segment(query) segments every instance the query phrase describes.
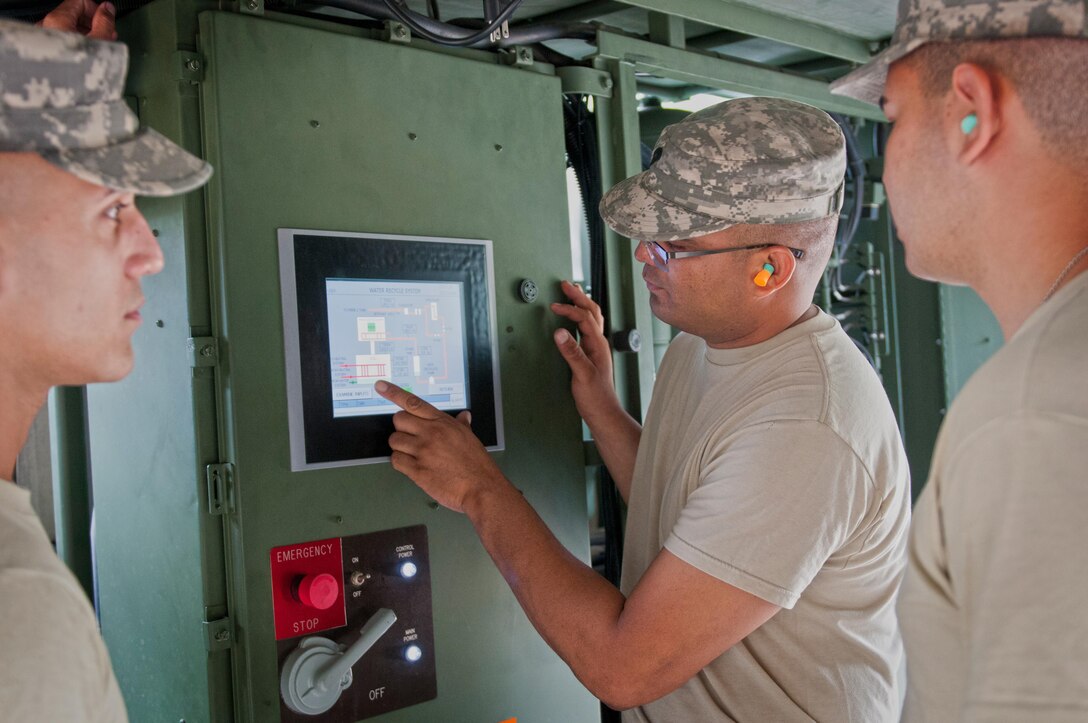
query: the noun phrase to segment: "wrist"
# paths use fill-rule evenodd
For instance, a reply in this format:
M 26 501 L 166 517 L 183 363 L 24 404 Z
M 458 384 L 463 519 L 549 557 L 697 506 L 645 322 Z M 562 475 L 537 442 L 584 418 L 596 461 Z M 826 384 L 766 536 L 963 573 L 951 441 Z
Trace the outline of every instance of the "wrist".
M 520 497 L 521 493 L 500 473 L 496 470 L 493 474 L 488 474 L 487 479 L 474 486 L 464 497 L 461 509 L 473 524 L 487 517 L 489 511 L 501 506 L 503 497 L 512 493 Z

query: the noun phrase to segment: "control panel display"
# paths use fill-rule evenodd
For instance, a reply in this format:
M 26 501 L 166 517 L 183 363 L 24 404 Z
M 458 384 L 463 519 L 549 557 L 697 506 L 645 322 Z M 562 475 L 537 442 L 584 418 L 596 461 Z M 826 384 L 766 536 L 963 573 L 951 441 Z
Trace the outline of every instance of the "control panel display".
M 375 279 L 326 279 L 333 417 L 394 414 L 399 409 L 372 390 L 377 380 L 390 381 L 410 391 L 442 411 L 468 409 L 463 284 L 452 282 L 406 282 Z
M 391 452 L 388 443 L 397 409 L 373 391 L 375 381 L 390 380 L 452 415 L 466 409 L 472 412 L 472 429 L 490 451 L 504 449 L 501 390 L 499 381 L 492 244 L 486 240 L 401 236 L 279 228 L 280 275 L 284 326 L 284 352 L 291 470 L 298 471 L 387 461 Z
M 270 550 L 274 620 L 281 680 L 281 721 L 357 721 L 436 698 L 437 687 L 427 527 L 421 525 L 352 536 L 282 546 Z

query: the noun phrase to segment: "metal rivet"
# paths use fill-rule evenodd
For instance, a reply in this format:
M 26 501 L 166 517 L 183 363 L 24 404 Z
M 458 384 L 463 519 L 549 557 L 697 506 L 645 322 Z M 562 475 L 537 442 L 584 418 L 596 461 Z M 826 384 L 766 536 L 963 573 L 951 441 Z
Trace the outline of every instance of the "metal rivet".
M 338 524 L 342 524 L 343 520 L 342 516 L 336 516 L 335 518 L 335 522 Z
M 158 238 L 160 234 L 159 231 L 160 230 L 154 229 L 152 231 L 152 235 L 157 238 Z
M 503 150 L 503 146 L 500 144 L 495 144 L 494 147 L 497 152 L 501 152 Z
M 412 132 L 408 133 L 408 138 L 413 141 L 417 139 L 418 137 L 416 133 Z
M 320 123 L 318 120 L 314 119 L 315 120 L 310 120 L 310 123 L 311 127 L 316 128 L 320 127 Z
M 156 325 L 159 329 L 164 327 L 164 321 L 160 319 L 156 321 Z
M 507 326 L 506 328 L 506 332 L 508 333 L 512 333 L 514 331 L 514 327 L 511 326 Z
M 428 503 L 428 505 L 432 510 L 437 510 L 440 508 L 440 504 L 436 501 L 432 501 Z

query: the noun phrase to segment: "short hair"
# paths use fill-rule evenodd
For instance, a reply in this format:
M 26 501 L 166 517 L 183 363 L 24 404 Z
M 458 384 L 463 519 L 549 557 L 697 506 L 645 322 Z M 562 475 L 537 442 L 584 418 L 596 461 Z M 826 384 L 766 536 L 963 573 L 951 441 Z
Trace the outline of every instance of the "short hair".
M 1088 160 L 1088 40 L 1079 38 L 1053 38 L 1047 37 L 928 43 L 911 54 L 911 61 L 918 71 L 923 93 L 930 98 L 943 98 L 951 88 L 951 74 L 957 65 L 968 62 L 1001 74 L 1011 83 L 1042 140 L 1056 161 L 1072 166 L 1083 176 Z

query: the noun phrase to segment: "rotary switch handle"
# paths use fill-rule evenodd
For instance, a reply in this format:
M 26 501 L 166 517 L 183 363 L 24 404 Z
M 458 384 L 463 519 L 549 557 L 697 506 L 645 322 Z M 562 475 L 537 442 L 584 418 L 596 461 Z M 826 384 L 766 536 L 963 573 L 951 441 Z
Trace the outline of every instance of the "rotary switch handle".
M 328 711 L 338 700 L 342 690 L 350 686 L 353 679 L 351 668 L 389 629 L 398 620 L 394 612 L 382 607 L 362 627 L 359 638 L 345 650 L 341 651 L 339 645 L 321 636 L 309 637 L 300 642 L 299 647 L 289 655 L 283 666 L 281 678 L 281 693 L 287 706 L 296 713 L 308 715 L 317 715 Z

